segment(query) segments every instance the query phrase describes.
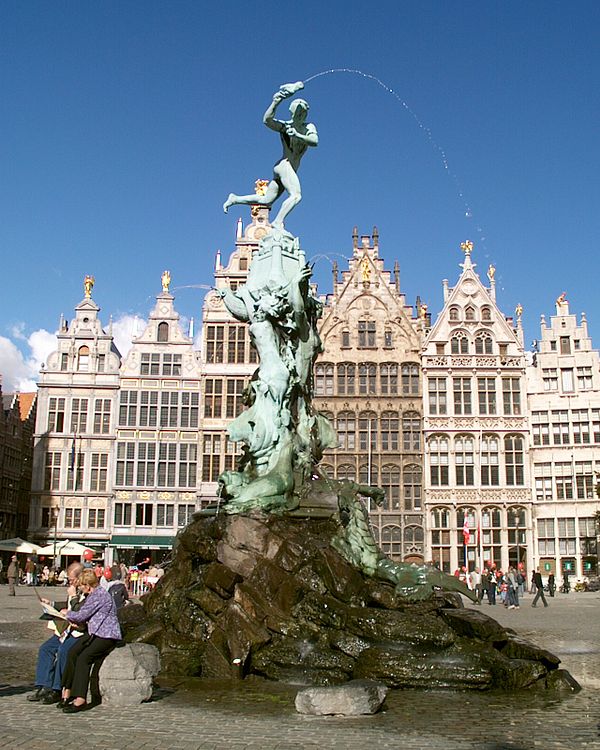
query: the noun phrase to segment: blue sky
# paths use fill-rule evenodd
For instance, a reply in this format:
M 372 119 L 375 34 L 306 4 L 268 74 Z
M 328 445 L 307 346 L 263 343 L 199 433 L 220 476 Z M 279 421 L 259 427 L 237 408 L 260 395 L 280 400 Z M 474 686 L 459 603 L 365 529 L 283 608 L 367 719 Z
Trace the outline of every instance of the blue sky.
M 60 313 L 68 317 L 82 297 L 82 279 L 87 272 L 96 276 L 95 298 L 104 320 L 146 316 L 159 289 L 162 269 L 170 268 L 180 313 L 198 319 L 205 289 L 176 287 L 210 284 L 217 248 L 226 256 L 232 250 L 237 216 L 247 219 L 247 208 L 220 209 L 229 191 L 249 192 L 256 178 L 268 176 L 280 152 L 277 136 L 262 125 L 262 114 L 280 83 L 305 79 L 328 68 L 358 69 L 381 80 L 396 96 L 370 78 L 337 72 L 310 81 L 302 95 L 311 103 L 310 119 L 317 124 L 320 146 L 306 155 L 301 170 L 304 198 L 286 226 L 299 235 L 308 257 L 350 255 L 352 226 L 367 234 L 378 225 L 381 253 L 389 270 L 400 261 L 401 285 L 410 303 L 419 294 L 435 317 L 442 305 L 441 280 L 459 276 L 460 242 L 469 237 L 476 243 L 473 257 L 483 278 L 490 261 L 497 266 L 498 304 L 510 315 L 519 301 L 523 306 L 527 341 L 539 336 L 539 315 L 554 313 L 554 300 L 564 290 L 575 313 L 586 311 L 592 335 L 600 347 L 600 305 L 597 288 L 600 215 L 600 5 L 594 2 L 5 2 L 0 5 L 0 246 L 4 281 L 0 316 L 0 372 L 4 373 L 4 390 L 35 381 L 35 370 L 52 341 Z M 330 291 L 330 260 L 320 257 L 314 268 L 320 291 Z

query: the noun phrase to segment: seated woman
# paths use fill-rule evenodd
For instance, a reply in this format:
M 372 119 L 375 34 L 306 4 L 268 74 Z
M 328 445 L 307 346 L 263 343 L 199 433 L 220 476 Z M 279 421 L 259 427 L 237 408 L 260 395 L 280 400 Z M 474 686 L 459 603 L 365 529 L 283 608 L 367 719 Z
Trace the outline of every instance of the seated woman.
M 61 703 L 65 713 L 73 713 L 85 710 L 88 706 L 87 699 L 91 668 L 93 664 L 110 653 L 122 636 L 114 602 L 109 593 L 99 585 L 99 581 L 93 570 L 85 569 L 77 580 L 82 593 L 88 596 L 78 612 L 70 611 L 65 613 L 70 622 L 78 624 L 87 624 L 88 635 L 81 637 L 76 645 L 70 651 L 67 666 L 63 675 L 63 694 Z

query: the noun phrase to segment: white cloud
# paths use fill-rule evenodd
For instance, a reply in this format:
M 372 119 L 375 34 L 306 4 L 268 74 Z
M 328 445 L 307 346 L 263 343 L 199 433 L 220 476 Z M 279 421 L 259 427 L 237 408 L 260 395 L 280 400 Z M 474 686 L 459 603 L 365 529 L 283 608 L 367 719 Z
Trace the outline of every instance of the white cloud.
M 28 392 L 36 390 L 41 365 L 45 362 L 49 354 L 56 349 L 56 335 L 41 328 L 26 337 L 24 331 L 25 327 L 21 324 L 13 327 L 11 331 L 13 337 L 22 343 L 20 347 L 11 339 L 0 336 L 0 373 L 2 377 L 2 388 L 4 393 L 15 391 Z
M 127 355 L 132 345 L 132 339 L 140 335 L 143 331 L 146 325 L 146 321 L 139 316 L 130 314 L 124 314 L 113 321 L 113 333 L 115 344 L 120 353 L 123 358 Z

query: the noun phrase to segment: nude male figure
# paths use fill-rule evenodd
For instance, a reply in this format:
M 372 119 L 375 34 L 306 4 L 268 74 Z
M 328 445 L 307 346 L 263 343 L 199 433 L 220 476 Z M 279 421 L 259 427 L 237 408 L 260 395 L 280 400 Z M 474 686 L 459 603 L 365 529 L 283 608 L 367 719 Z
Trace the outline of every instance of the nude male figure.
M 318 145 L 318 137 L 316 127 L 311 123 L 306 122 L 309 106 L 304 99 L 295 99 L 290 105 L 291 120 L 275 120 L 275 113 L 278 106 L 283 100 L 290 97 L 303 86 L 302 82 L 292 84 L 284 84 L 275 94 L 263 117 L 264 124 L 271 129 L 279 132 L 283 148 L 283 156 L 274 166 L 272 179 L 263 195 L 257 194 L 241 196 L 231 193 L 223 207 L 226 214 L 230 206 L 255 204 L 271 206 L 285 190 L 289 195 L 282 204 L 279 211 L 271 225 L 283 229 L 285 219 L 289 213 L 301 200 L 301 188 L 297 173 L 302 158 L 308 147 Z

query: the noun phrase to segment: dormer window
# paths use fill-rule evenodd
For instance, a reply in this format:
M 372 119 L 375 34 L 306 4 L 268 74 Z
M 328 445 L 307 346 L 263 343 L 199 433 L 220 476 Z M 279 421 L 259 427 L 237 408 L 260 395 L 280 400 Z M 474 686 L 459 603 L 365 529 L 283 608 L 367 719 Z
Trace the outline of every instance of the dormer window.
M 168 323 L 164 322 L 160 322 L 158 326 L 157 335 L 157 342 L 168 342 L 169 338 L 169 328 Z
M 89 349 L 86 345 L 79 347 L 78 353 L 77 366 L 77 370 L 83 372 L 87 372 L 89 369 Z

